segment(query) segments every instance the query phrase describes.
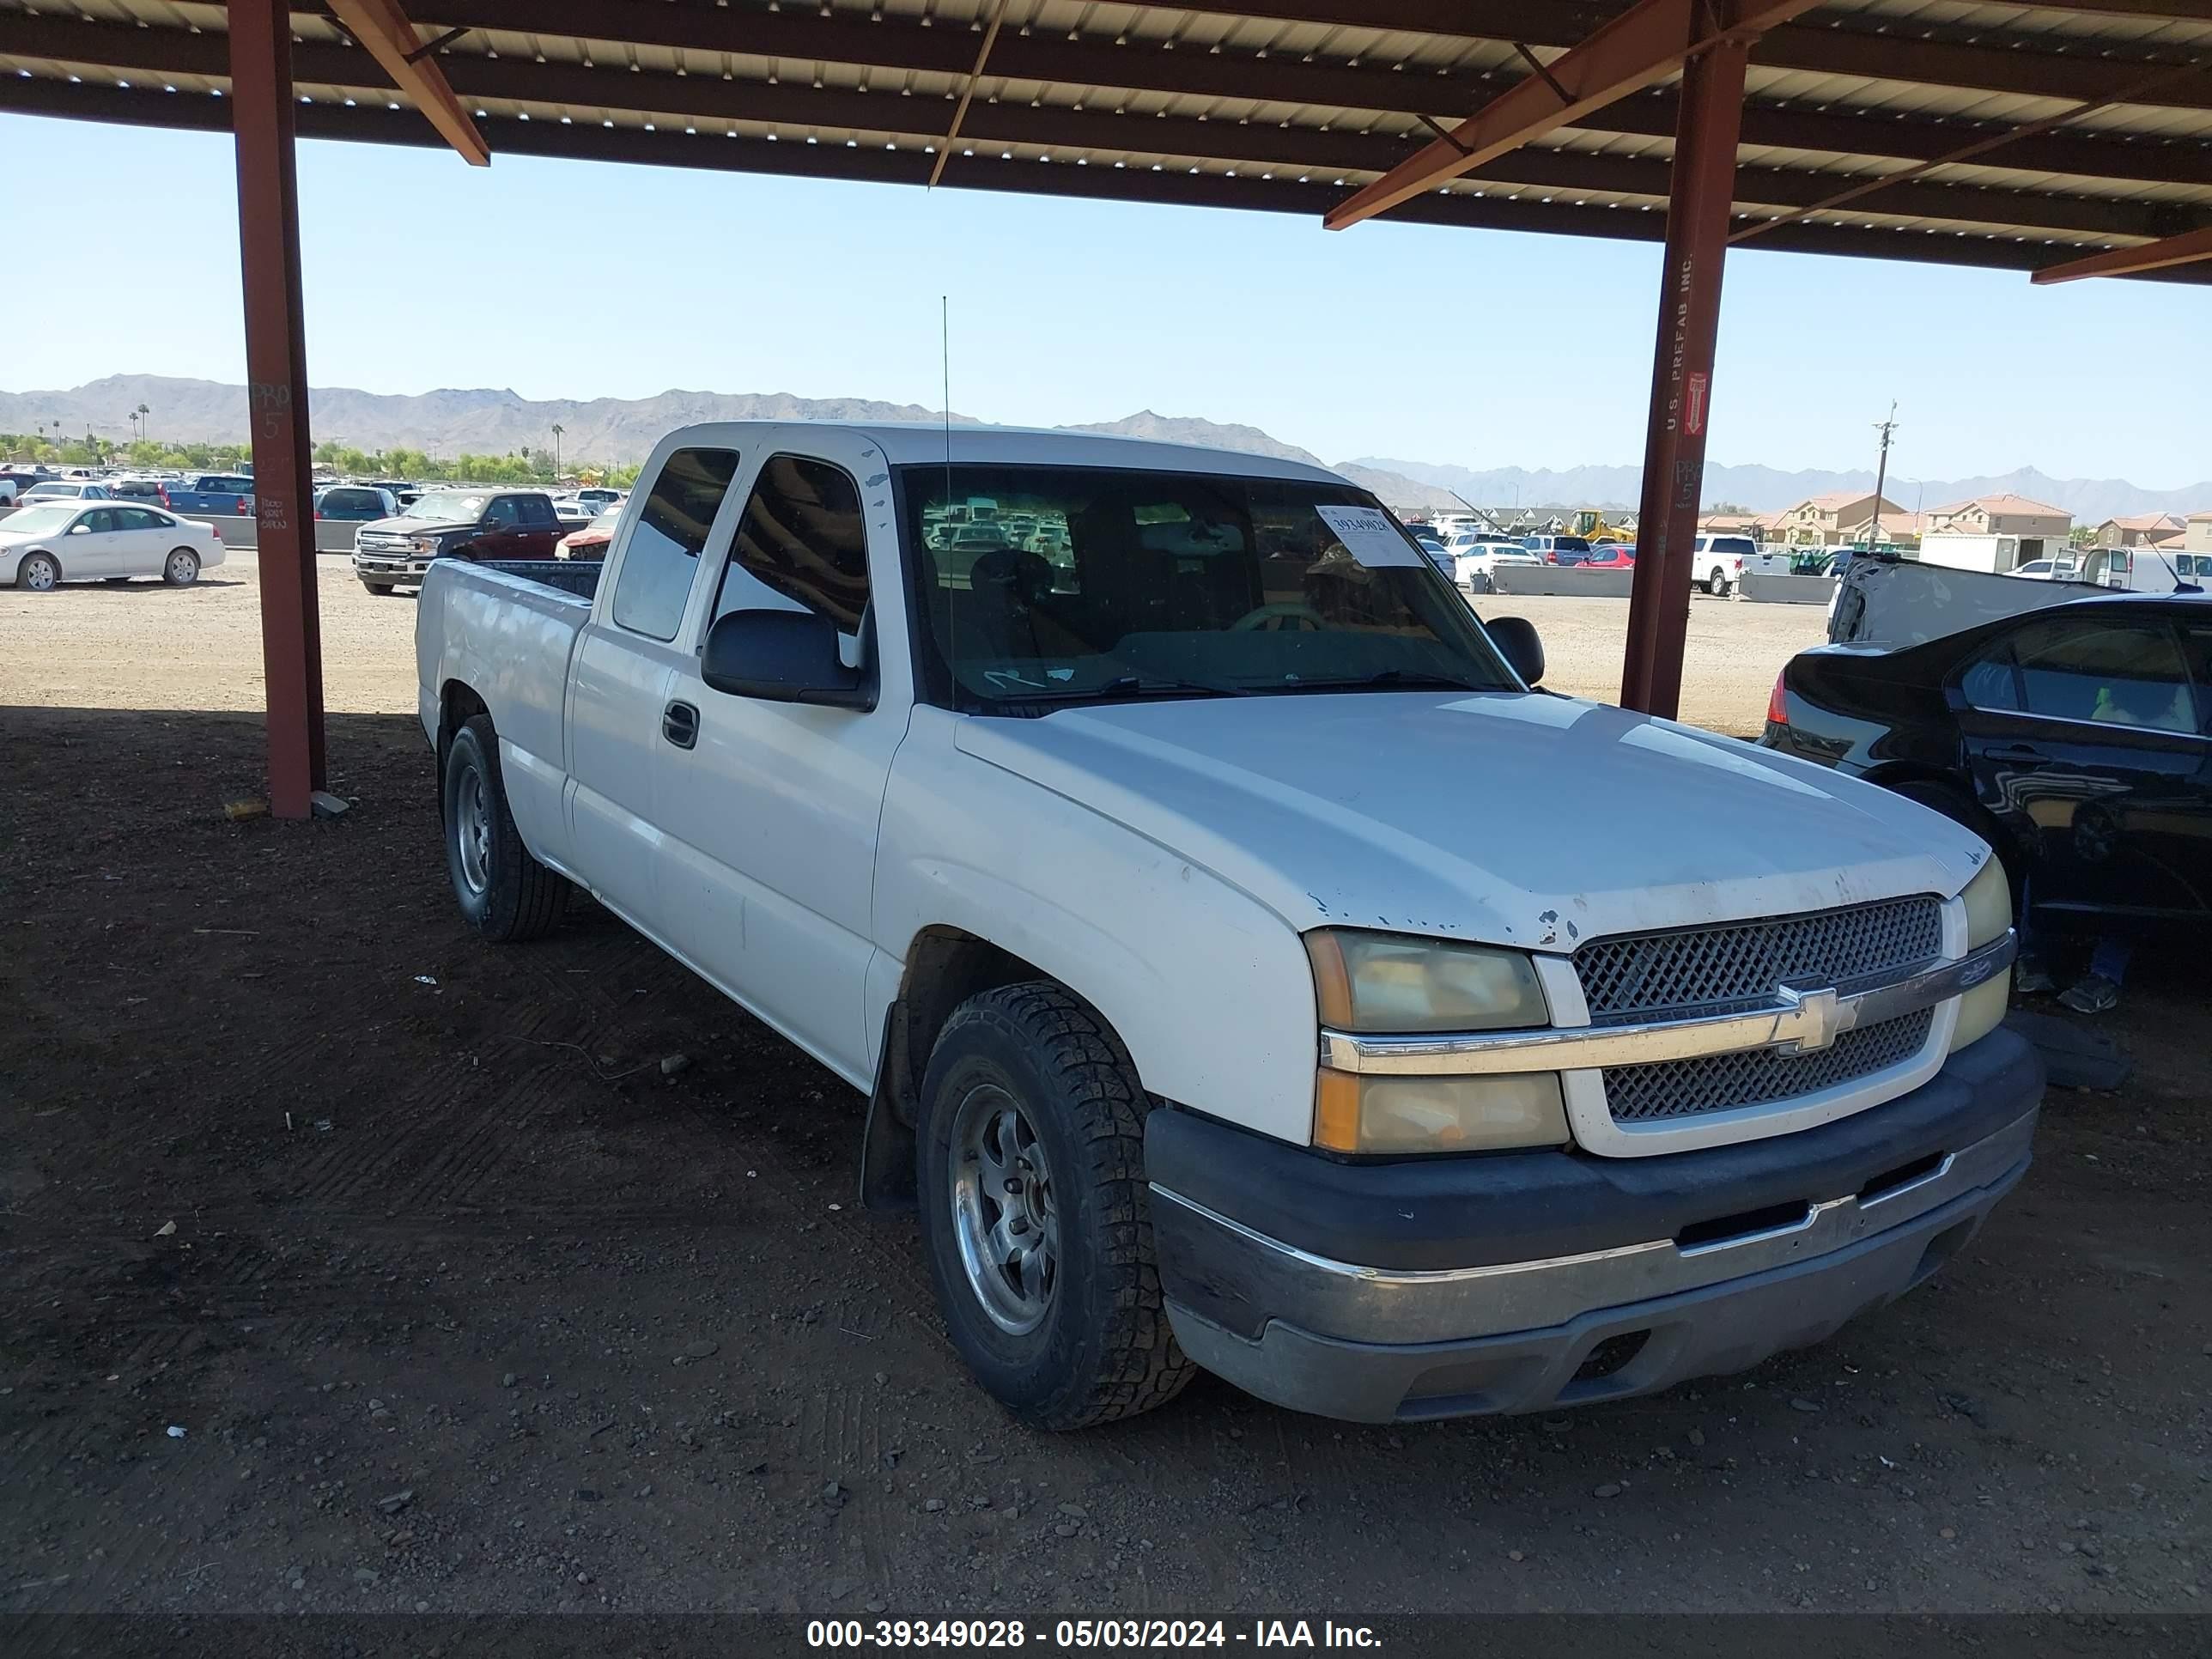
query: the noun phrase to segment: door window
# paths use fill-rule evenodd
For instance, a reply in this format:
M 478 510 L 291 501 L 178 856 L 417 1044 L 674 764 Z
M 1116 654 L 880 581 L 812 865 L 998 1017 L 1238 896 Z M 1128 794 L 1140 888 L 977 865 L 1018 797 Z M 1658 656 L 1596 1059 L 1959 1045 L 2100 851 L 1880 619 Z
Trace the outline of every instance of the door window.
M 131 532 L 147 532 L 161 530 L 166 527 L 163 520 L 149 511 L 136 507 L 124 507 L 112 510 L 118 530 Z
M 2195 691 L 2200 719 L 2200 730 L 2212 736 L 2212 623 L 2190 623 L 2181 629 L 2184 652 Z
M 556 525 L 556 515 L 550 501 L 543 497 L 520 497 L 520 522 L 526 526 L 534 527 L 547 527 Z
M 842 635 L 858 635 L 869 597 L 866 538 L 860 490 L 849 474 L 832 463 L 780 454 L 765 462 L 742 516 L 718 592 L 714 616 L 745 609 L 806 610 L 830 617 Z
M 617 626 L 661 641 L 674 639 L 708 536 L 733 480 L 739 459 L 736 451 L 688 447 L 672 453 L 658 476 L 622 554 L 611 614 Z
M 2181 650 L 2172 630 L 2154 623 L 2077 618 L 2042 621 L 2022 629 L 1968 670 L 1960 684 L 1964 696 L 1977 708 L 2014 711 L 2051 719 L 2177 732 L 2195 732 L 2200 726 Z
M 80 521 L 80 526 L 92 534 L 110 533 L 118 528 L 116 511 L 110 509 L 100 509 L 87 514 Z
M 517 497 L 495 497 L 488 506 L 485 515 L 487 521 L 501 528 L 513 528 L 520 521 L 520 503 Z

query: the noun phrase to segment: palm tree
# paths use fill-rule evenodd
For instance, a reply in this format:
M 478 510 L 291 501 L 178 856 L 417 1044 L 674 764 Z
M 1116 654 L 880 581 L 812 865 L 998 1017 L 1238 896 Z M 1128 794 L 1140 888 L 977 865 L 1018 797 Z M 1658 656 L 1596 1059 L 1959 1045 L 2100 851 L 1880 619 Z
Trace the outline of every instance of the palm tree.
M 142 402 L 136 412 L 138 417 L 139 434 L 142 441 L 147 437 L 149 422 L 147 417 L 151 414 L 149 406 Z
M 554 453 L 554 482 L 557 484 L 560 476 L 560 441 L 565 428 L 557 422 L 551 426 L 550 430 L 555 439 Z

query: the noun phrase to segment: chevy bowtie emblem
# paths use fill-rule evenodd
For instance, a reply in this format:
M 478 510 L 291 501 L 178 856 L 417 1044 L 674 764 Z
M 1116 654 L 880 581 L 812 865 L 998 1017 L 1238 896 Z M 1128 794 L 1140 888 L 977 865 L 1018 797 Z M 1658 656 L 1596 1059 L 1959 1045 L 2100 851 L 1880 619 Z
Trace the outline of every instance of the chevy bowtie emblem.
M 1832 988 L 1801 992 L 1787 986 L 1778 987 L 1777 994 L 1785 1011 L 1777 1027 L 1781 1042 L 1796 1053 L 1809 1053 L 1827 1049 L 1852 1022 Z

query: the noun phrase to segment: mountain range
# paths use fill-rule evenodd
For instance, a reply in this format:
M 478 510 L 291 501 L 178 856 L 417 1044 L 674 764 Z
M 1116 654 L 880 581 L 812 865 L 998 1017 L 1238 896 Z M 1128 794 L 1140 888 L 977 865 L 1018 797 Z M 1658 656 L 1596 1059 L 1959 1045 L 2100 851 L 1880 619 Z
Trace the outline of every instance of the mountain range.
M 403 447 L 439 453 L 499 453 L 550 447 L 558 423 L 564 459 L 620 463 L 641 460 L 662 434 L 678 425 L 715 420 L 933 421 L 947 417 L 920 405 L 863 398 L 671 390 L 652 398 L 530 400 L 508 389 L 441 389 L 417 395 L 381 394 L 336 386 L 312 391 L 311 426 L 314 437 L 371 452 Z M 147 431 L 160 440 L 214 442 L 237 440 L 248 429 L 246 388 L 204 380 L 118 374 L 66 390 L 0 392 L 0 432 L 27 433 L 58 422 L 63 433 L 128 436 L 131 410 L 148 405 Z M 1641 472 L 1633 464 L 1534 471 L 1364 456 L 1334 466 L 1400 510 L 1453 509 L 1464 500 L 1486 506 L 1633 507 Z M 2212 480 L 2175 490 L 2149 490 L 2123 479 L 2060 479 L 2026 466 L 2007 474 L 1941 481 L 1890 477 L 1886 495 L 1907 511 L 1987 494 L 2012 493 L 2068 508 L 2080 522 L 2094 524 L 2115 514 L 2212 508 Z M 1707 465 L 1705 497 L 1760 512 L 1778 511 L 1813 495 L 1873 488 L 1869 470 L 1787 471 L 1761 465 Z M 1317 456 L 1254 427 L 1143 410 L 1119 420 L 1067 428 L 1201 445 L 1325 465 Z

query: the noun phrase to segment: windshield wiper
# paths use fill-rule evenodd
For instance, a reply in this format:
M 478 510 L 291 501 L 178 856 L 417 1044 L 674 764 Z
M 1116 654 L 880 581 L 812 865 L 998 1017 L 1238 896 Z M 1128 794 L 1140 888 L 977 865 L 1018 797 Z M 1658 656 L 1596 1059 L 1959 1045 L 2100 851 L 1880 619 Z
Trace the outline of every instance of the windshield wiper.
M 1219 697 L 1253 695 L 1247 688 L 1176 678 L 1124 675 L 1087 688 L 1060 687 L 1020 688 L 1004 696 L 1000 706 L 1128 701 L 1155 697 Z
M 1474 692 L 1504 690 L 1509 687 L 1475 684 L 1461 678 L 1431 672 L 1390 669 L 1367 675 L 1326 678 L 1302 678 L 1265 688 L 1271 694 L 1352 690 L 1369 689 L 1407 690 L 1453 690 Z

